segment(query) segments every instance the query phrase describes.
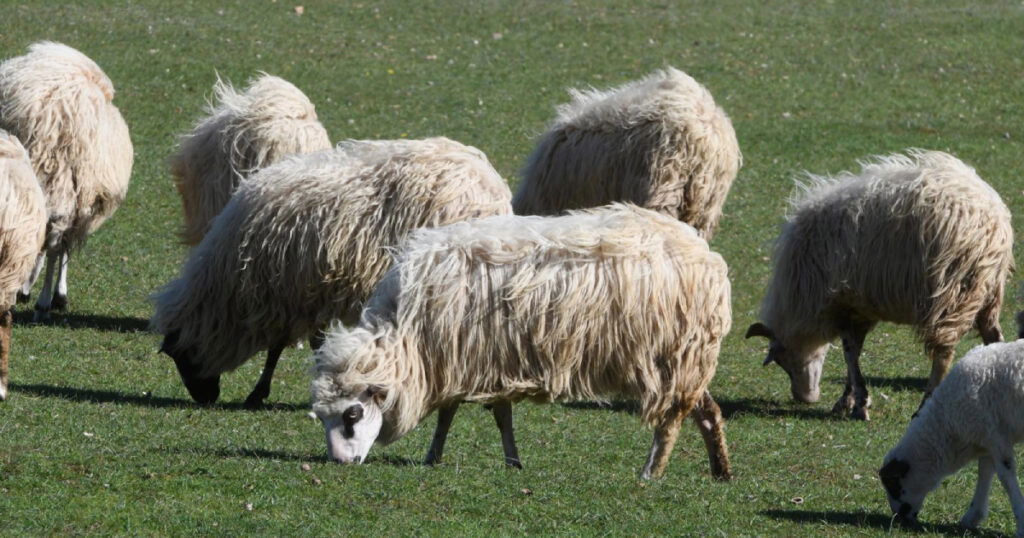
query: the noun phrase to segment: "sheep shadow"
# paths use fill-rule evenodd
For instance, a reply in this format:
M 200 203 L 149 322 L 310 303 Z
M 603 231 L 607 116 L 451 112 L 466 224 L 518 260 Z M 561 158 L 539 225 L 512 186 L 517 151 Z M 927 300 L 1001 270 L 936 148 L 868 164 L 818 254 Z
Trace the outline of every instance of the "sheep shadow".
M 894 392 L 914 391 L 923 395 L 927 385 L 927 378 L 921 377 L 913 377 L 907 376 L 890 378 L 866 376 L 865 379 L 869 391 L 873 389 L 877 390 L 882 389 L 887 389 Z
M 842 525 L 866 529 L 880 530 L 888 533 L 893 530 L 897 530 L 914 534 L 930 534 L 939 533 L 947 535 L 964 536 L 1003 536 L 1003 534 L 984 530 L 969 530 L 953 524 L 937 524 L 903 523 L 895 521 L 891 516 L 863 511 L 853 512 L 785 510 L 773 509 L 760 512 L 764 516 L 779 520 L 788 520 L 799 524 L 816 523 L 823 523 L 831 525 Z
M 830 409 L 819 407 L 784 405 L 777 401 L 763 398 L 724 398 L 720 395 L 716 395 L 715 399 L 721 409 L 724 418 L 728 420 L 739 414 L 743 414 L 761 417 L 788 417 L 817 420 L 843 420 L 839 416 L 832 414 Z
M 335 463 L 322 452 L 315 454 L 287 452 L 286 451 L 244 448 L 219 448 L 213 449 L 205 447 L 196 447 L 191 449 L 171 449 L 162 451 L 182 454 L 203 453 L 210 456 L 225 459 L 233 459 L 240 458 L 279 461 L 290 461 L 308 463 Z M 371 456 L 367 459 L 366 464 L 380 464 L 399 467 L 426 466 L 423 462 L 401 457 L 386 454 L 381 456 Z
M 188 399 L 163 397 L 143 394 L 129 394 L 116 391 L 36 384 L 11 383 L 10 387 L 13 392 L 19 392 L 39 397 L 50 398 L 58 398 L 73 402 L 94 403 L 115 403 L 162 409 L 174 408 L 187 409 L 200 409 L 204 408 Z M 257 411 L 279 411 L 290 412 L 308 409 L 308 404 L 288 403 L 270 403 L 265 405 Z M 209 409 L 216 410 L 251 411 L 243 406 L 243 402 L 229 402 L 210 406 Z
M 133 333 L 148 332 L 150 320 L 132 317 L 119 317 L 81 313 L 73 313 L 52 312 L 50 321 L 38 323 L 33 322 L 34 311 L 31 309 L 15 311 L 13 317 L 15 324 L 20 326 L 47 325 L 74 330 L 88 329 L 106 332 Z

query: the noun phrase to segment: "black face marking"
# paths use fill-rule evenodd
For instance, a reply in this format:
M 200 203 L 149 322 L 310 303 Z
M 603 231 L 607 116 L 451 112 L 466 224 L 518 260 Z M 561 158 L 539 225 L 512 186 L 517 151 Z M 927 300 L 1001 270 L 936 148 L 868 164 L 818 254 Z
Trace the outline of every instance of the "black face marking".
M 902 518 L 906 518 L 912 508 L 909 503 L 902 503 L 899 508 L 897 515 Z
M 342 416 L 343 436 L 344 438 L 349 439 L 355 435 L 354 428 L 355 424 L 363 418 L 363 407 L 360 405 L 352 405 L 345 410 Z
M 901 485 L 901 479 L 905 477 L 909 473 L 910 467 L 909 463 L 899 459 L 894 459 L 881 468 L 878 473 L 881 481 L 890 497 L 899 500 L 903 492 Z M 900 508 L 901 516 L 905 506 L 909 512 L 910 507 L 905 502 Z

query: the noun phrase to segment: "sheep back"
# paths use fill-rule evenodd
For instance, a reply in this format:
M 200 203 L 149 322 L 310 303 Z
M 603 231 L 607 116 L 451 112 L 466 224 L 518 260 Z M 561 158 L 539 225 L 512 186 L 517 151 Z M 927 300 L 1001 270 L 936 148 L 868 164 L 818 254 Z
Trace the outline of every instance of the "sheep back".
M 512 204 L 517 214 L 557 214 L 564 210 L 591 207 L 617 201 L 629 202 L 664 213 L 694 226 L 705 239 L 710 239 L 718 223 L 727 193 L 738 172 L 742 157 L 731 122 L 706 89 L 685 73 L 669 67 L 640 80 L 607 91 L 591 90 L 587 91 L 571 90 L 572 101 L 559 107 L 557 118 L 528 159 Z
M 110 80 L 95 62 L 73 48 L 54 42 L 40 42 L 30 46 L 27 54 L 0 63 L 0 127 L 7 130 L 22 140 L 31 158 L 35 173 L 43 188 L 50 220 L 47 241 L 49 249 L 61 244 L 70 249 L 78 246 L 116 210 L 126 194 L 133 161 L 133 149 L 127 126 L 116 106 L 112 104 L 114 89 Z
M 435 407 L 454 401 L 603 399 L 618 395 L 641 400 L 641 420 L 652 426 L 675 404 L 687 411 L 700 397 L 715 372 L 720 344 L 731 325 L 730 292 L 726 263 L 689 226 L 649 210 L 622 204 L 556 217 L 495 217 L 416 231 L 404 242 L 397 260 L 366 305 L 359 329 L 335 328 L 318 354 L 319 375 L 313 386 L 314 406 L 330 406 L 348 387 L 378 385 L 389 388 L 383 407 L 387 417 L 378 442 L 387 443 L 402 436 Z
M 509 188 L 480 151 L 442 137 L 419 141 L 347 141 L 332 150 L 286 158 L 245 180 L 186 262 L 181 276 L 157 294 L 153 328 L 164 334 L 178 329 L 178 347 L 193 347 L 205 358 L 201 378 L 234 369 L 257 351 L 286 339 L 289 343 L 336 318 L 355 319 L 365 299 L 392 262 L 388 251 L 410 230 L 424 226 L 437 226 L 464 219 L 511 212 Z
M 240 182 L 246 177 L 288 155 L 310 153 L 331 147 L 327 132 L 318 120 L 314 106 L 302 91 L 289 82 L 274 76 L 263 74 L 240 93 L 228 83 L 218 79 L 214 87 L 216 105 L 210 104 L 205 111 L 207 115 L 196 123 L 191 132 L 181 137 L 178 150 L 170 159 L 170 169 L 182 201 L 185 221 L 181 236 L 186 245 L 197 245 L 207 231 L 212 220 L 225 206 Z

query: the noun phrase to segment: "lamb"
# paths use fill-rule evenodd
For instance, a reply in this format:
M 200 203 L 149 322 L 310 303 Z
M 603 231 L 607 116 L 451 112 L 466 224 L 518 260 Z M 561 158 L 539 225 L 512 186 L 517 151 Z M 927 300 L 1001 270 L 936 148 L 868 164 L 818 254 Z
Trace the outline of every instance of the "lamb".
M 315 356 L 312 407 L 325 426 L 329 456 L 342 463 L 363 462 L 374 441 L 385 445 L 402 437 L 431 412 L 438 409 L 438 425 L 425 462 L 439 463 L 452 418 L 461 401 L 490 403 L 500 431 L 507 465 L 520 467 L 512 426 L 511 403 L 526 398 L 540 401 L 594 399 L 616 396 L 640 399 L 640 420 L 656 430 L 642 478 L 662 476 L 683 419 L 692 411 L 703 436 L 715 479 L 731 478 L 721 413 L 707 388 L 715 372 L 720 345 L 731 325 L 730 290 L 726 264 L 690 226 L 655 212 L 630 205 L 619 204 L 557 217 L 499 216 L 414 232 L 401 248 L 397 260 L 370 298 L 357 328 L 334 327 Z
M 317 118 L 314 106 L 302 91 L 279 77 L 263 74 L 241 94 L 230 85 L 218 79 L 214 87 L 215 97 L 219 104 L 208 107 L 206 116 L 197 123 L 189 134 L 182 136 L 178 151 L 170 160 L 170 168 L 183 205 L 185 224 L 181 235 L 184 242 L 191 246 L 197 245 L 207 231 L 211 220 L 223 209 L 241 180 L 290 154 L 305 154 L 329 148 L 331 144 L 326 131 Z
M 1024 340 L 975 347 L 957 364 L 924 404 L 897 445 L 889 452 L 879 473 L 893 513 L 906 520 L 916 520 L 925 498 L 943 479 L 972 461 L 978 461 L 978 480 L 973 498 L 959 524 L 974 529 L 987 515 L 989 494 L 993 476 L 997 476 L 1008 494 L 1016 522 L 1016 536 L 1024 536 L 1024 501 L 1017 478 L 1014 445 L 1024 438 L 1024 416 L 1019 412 L 1024 404 Z
M 986 344 L 1003 340 L 998 320 L 1006 280 L 1013 266 L 1011 214 L 996 192 L 966 164 L 946 153 L 911 150 L 905 155 L 897 154 L 863 163 L 860 174 L 844 173 L 835 178 L 811 176 L 802 198 L 796 199 L 774 249 L 774 272 L 762 305 L 761 321 L 750 326 L 746 336 L 764 336 L 771 341 L 765 365 L 775 361 L 790 375 L 792 397 L 803 402 L 817 402 L 822 365 L 831 339 L 841 336 L 848 371 L 845 392 L 832 411 L 867 421 L 870 398 L 858 363 L 866 334 L 880 321 L 913 325 L 933 363 L 926 393 L 940 384 L 953 359 L 955 345 L 974 325 Z
M 46 200 L 33 171 L 28 154 L 18 139 L 0 129 L 0 400 L 5 400 L 7 395 L 12 324 L 12 309 L 17 292 L 33 268 L 33 263 L 43 244 L 47 223 Z
M 161 350 L 173 358 L 190 396 L 204 405 L 218 400 L 220 375 L 237 367 L 259 350 L 268 349 L 267 366 L 244 405 L 254 408 L 269 396 L 271 379 L 282 348 L 308 335 L 314 348 L 318 345 L 320 331 L 335 317 L 355 323 L 362 304 L 392 262 L 388 252 L 410 230 L 424 226 L 436 226 L 470 218 L 511 213 L 510 190 L 481 151 L 442 137 L 418 141 L 347 141 L 330 150 L 287 158 L 244 180 L 201 242 L 191 252 L 179 276 L 156 295 L 152 328 L 165 336 Z
M 114 88 L 110 80 L 95 62 L 73 48 L 55 42 L 40 42 L 30 46 L 27 54 L 0 63 L 0 127 L 23 140 L 32 161 L 35 173 L 47 198 L 48 222 L 44 253 L 40 253 L 34 269 L 22 288 L 19 299 L 26 302 L 46 258 L 46 274 L 43 288 L 37 300 L 35 319 L 41 321 L 49 318 L 51 309 L 63 310 L 67 308 L 67 269 L 70 253 L 78 247 L 115 212 L 125 197 L 133 163 L 133 149 L 127 125 L 113 104 Z M 56 287 L 52 287 L 54 270 L 57 270 Z
M 629 202 L 669 215 L 695 227 L 704 239 L 710 240 L 717 226 L 727 194 L 742 162 L 742 157 L 731 122 L 706 89 L 688 75 L 674 68 L 666 68 L 640 80 L 606 91 L 570 91 L 572 102 L 559 107 L 557 118 L 529 157 L 513 202 L 516 214 L 552 215 L 565 210 L 592 207 L 616 201 Z

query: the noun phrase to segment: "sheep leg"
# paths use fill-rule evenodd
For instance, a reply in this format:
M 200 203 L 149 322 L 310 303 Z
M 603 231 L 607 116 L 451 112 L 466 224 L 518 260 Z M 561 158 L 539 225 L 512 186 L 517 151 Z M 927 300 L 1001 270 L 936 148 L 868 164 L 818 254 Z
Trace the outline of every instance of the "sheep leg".
M 979 310 L 976 316 L 975 325 L 985 345 L 1003 341 L 1003 337 L 999 320 L 999 315 L 1001 308 L 1001 298 L 996 298 Z
M 432 441 L 425 459 L 425 465 L 435 465 L 441 463 L 443 455 L 444 447 L 448 433 L 454 417 L 461 402 L 456 402 L 448 406 L 442 407 L 438 410 L 438 416 L 437 423 Z
M 1021 311 L 1016 314 L 1016 318 L 1018 334 L 1018 338 L 1024 338 L 1024 311 Z
M 51 306 L 52 309 L 60 311 L 66 311 L 68 303 L 67 293 L 68 289 L 67 282 L 67 268 L 69 260 L 69 255 L 66 251 L 61 253 L 60 264 L 57 269 L 57 275 L 56 292 L 54 295 Z
M 663 473 L 675 444 L 682 421 L 686 417 L 682 410 L 677 404 L 669 410 L 663 420 L 655 429 L 654 438 L 647 462 L 641 472 L 641 478 L 647 480 L 659 478 Z
M 954 346 L 936 346 L 931 351 L 932 366 L 930 376 L 926 389 L 925 400 L 944 378 L 950 367 L 954 359 Z
M 493 404 L 491 409 L 499 430 L 501 434 L 502 444 L 506 466 L 522 469 L 523 467 L 520 460 L 515 443 L 513 425 L 513 419 L 511 403 L 507 401 L 501 401 Z
M 7 309 L 0 317 L 0 401 L 6 400 L 9 378 L 9 358 L 11 343 L 11 336 L 13 320 L 12 309 Z
M 730 480 L 732 476 L 727 446 L 723 429 L 724 423 L 720 408 L 713 399 L 709 391 L 705 390 L 700 404 L 696 406 L 691 414 L 703 438 L 710 462 L 711 473 L 714 478 L 720 480 Z
M 43 267 L 45 259 L 45 253 L 41 252 L 37 257 L 36 261 L 28 280 L 24 282 L 17 294 L 17 303 L 25 303 L 30 300 L 32 288 L 38 279 Z
M 33 319 L 34 322 L 44 322 L 49 320 L 53 294 L 53 274 L 59 260 L 59 254 L 51 251 L 47 253 L 44 282 L 35 307 L 35 311 Z
M 262 373 L 256 385 L 244 402 L 243 406 L 248 409 L 255 409 L 261 406 L 266 398 L 270 396 L 271 383 L 277 363 L 286 344 L 278 344 L 273 346 L 268 350 L 267 359 Z
M 991 458 L 986 456 L 978 459 L 978 479 L 974 495 L 968 509 L 959 522 L 962 527 L 972 529 L 976 528 L 987 515 L 989 506 L 989 501 L 990 489 L 995 472 L 994 463 Z
M 851 418 L 862 420 L 869 420 L 869 415 L 867 409 L 871 406 L 871 402 L 859 364 L 859 358 L 863 348 L 863 344 L 867 333 L 872 325 L 860 325 L 841 332 L 845 360 L 847 365 L 847 372 L 846 385 L 843 396 L 837 401 L 833 408 L 833 413 L 842 414 L 849 412 Z
M 999 454 L 993 453 L 995 472 L 1007 493 L 1016 521 L 1016 536 L 1024 536 L 1024 496 L 1021 492 L 1016 471 L 1015 456 L 1011 446 L 1009 449 L 1000 451 Z

